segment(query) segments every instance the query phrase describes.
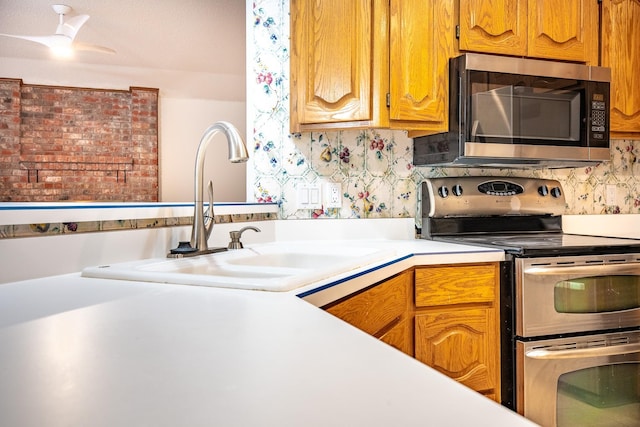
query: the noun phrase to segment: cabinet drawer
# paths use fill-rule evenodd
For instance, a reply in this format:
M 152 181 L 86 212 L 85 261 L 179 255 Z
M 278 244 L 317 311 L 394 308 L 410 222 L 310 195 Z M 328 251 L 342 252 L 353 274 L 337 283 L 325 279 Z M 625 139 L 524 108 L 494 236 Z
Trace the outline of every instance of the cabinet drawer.
M 429 267 L 420 267 L 415 269 L 415 303 L 417 307 L 450 305 L 464 303 L 493 303 L 496 297 L 496 285 L 498 274 L 498 264 L 472 264 Z
M 409 271 L 391 278 L 378 285 L 334 305 L 326 307 L 326 311 L 362 330 L 374 336 L 384 328 L 405 314 L 408 306 L 409 287 L 411 283 L 411 275 Z

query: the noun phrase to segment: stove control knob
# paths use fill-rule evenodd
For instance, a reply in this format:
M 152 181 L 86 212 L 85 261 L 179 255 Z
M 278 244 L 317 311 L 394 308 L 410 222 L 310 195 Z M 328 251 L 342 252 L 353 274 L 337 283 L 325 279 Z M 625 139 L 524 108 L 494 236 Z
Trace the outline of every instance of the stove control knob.
M 459 184 L 457 184 L 452 187 L 452 191 L 454 195 L 459 197 L 462 196 L 463 192 L 462 186 Z
M 444 198 L 448 197 L 449 193 L 449 189 L 445 186 L 442 186 L 438 188 L 438 193 L 440 197 Z
M 547 186 L 545 185 L 543 185 L 538 188 L 538 193 L 542 196 L 547 196 L 549 191 Z
M 560 188 L 559 187 L 555 187 L 551 189 L 551 194 L 554 198 L 558 198 L 561 197 L 562 193 Z

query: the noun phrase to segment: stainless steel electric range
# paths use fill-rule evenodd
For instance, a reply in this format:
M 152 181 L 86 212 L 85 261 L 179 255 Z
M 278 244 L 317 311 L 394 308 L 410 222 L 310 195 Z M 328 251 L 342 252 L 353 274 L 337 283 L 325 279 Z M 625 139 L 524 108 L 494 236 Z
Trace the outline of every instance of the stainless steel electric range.
M 422 238 L 497 248 L 505 251 L 506 261 L 502 263 L 501 294 L 501 392 L 503 404 L 544 426 L 581 426 L 640 425 L 640 240 L 571 234 L 562 232 L 562 215 L 566 209 L 564 192 L 559 182 L 554 180 L 507 177 L 445 177 L 425 180 L 421 186 Z

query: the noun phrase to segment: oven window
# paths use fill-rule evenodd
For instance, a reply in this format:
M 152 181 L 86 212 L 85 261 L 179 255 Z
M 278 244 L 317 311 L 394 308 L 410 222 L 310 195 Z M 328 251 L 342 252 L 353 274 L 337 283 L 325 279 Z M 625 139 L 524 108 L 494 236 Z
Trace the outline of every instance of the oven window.
M 576 426 L 587 427 L 628 426 L 637 425 L 640 421 L 640 392 L 639 387 L 640 363 L 634 362 L 599 366 L 566 373 L 560 376 L 558 382 L 557 405 L 557 427 Z
M 640 307 L 640 276 L 620 275 L 590 277 L 565 280 L 556 283 L 554 289 L 554 303 L 556 312 L 563 313 L 599 313 L 633 309 Z

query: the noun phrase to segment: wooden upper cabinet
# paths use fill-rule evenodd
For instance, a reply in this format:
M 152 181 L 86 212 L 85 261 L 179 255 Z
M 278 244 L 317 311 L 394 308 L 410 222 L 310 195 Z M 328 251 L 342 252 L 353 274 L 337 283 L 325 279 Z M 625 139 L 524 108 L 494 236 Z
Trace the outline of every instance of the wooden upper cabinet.
M 462 51 L 470 51 L 571 61 L 596 63 L 598 55 L 598 0 L 291 0 L 291 132 L 357 128 L 385 128 L 409 130 L 414 135 L 448 131 L 448 60 Z M 456 42 L 456 24 L 459 24 L 459 43 Z
M 454 0 L 291 0 L 291 132 L 330 129 L 367 128 L 373 127 L 438 132 L 447 130 L 448 98 L 448 59 L 455 55 Z
M 528 0 L 528 56 L 580 62 L 597 62 L 598 24 L 598 7 L 597 0 Z
M 509 55 L 582 62 L 596 62 L 598 41 L 598 5 L 596 0 L 460 0 L 460 50 L 466 50 Z
M 390 0 L 390 118 L 392 126 L 410 130 L 417 129 L 438 131 L 446 129 L 448 110 L 448 60 L 454 53 L 454 6 L 452 1 L 434 0 L 420 1 Z
M 610 125 L 611 131 L 614 135 L 623 137 L 629 134 L 637 135 L 640 131 L 640 85 L 637 78 L 640 67 L 640 0 L 603 0 L 602 6 L 602 31 L 601 50 L 602 66 L 611 67 L 611 112 Z
M 373 52 L 373 45 L 371 35 L 373 25 L 372 0 L 325 0 L 321 1 L 293 0 L 291 4 L 291 32 L 292 47 L 291 87 L 296 103 L 292 105 L 292 115 L 296 117 L 299 123 L 334 122 L 367 120 L 371 119 L 371 67 Z
M 459 46 L 460 50 L 522 56 L 527 56 L 527 2 L 519 0 L 460 0 L 460 15 Z

